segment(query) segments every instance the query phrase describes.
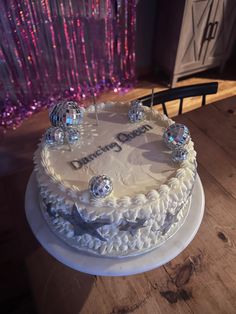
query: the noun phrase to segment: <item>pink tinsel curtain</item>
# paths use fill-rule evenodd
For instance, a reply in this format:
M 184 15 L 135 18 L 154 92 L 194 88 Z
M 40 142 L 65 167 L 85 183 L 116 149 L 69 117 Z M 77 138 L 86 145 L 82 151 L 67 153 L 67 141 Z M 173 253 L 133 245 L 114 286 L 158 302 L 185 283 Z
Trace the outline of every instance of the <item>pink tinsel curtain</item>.
M 92 93 L 97 94 L 106 89 L 120 90 L 134 80 L 135 42 L 135 14 L 136 0 L 28 0 L 23 1 L 15 0 L 1 0 L 0 5 L 0 127 L 4 129 L 18 126 L 24 118 L 43 107 L 48 106 L 58 98 L 69 98 L 81 101 Z

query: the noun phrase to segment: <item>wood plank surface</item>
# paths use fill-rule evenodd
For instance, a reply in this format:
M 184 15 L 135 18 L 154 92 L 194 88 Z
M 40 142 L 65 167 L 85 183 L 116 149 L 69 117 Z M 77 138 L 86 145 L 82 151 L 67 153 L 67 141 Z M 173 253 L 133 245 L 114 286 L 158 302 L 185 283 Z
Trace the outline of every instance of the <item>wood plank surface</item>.
M 236 178 L 236 95 L 232 90 L 225 99 L 175 118 L 176 121 L 186 124 L 190 129 L 197 153 L 198 171 L 205 191 L 206 205 L 203 221 L 195 238 L 187 248 L 176 258 L 162 267 L 139 275 L 124 277 L 99 277 L 80 273 L 68 268 L 51 257 L 37 242 L 31 232 L 24 215 L 24 193 L 28 178 L 32 170 L 32 157 L 40 137 L 44 130 L 49 124 L 46 110 L 42 111 L 26 121 L 17 131 L 12 131 L 1 137 L 1 176 L 0 187 L 1 223 L 2 254 L 0 259 L 2 272 L 1 276 L 2 292 L 0 301 L 4 313 L 32 313 L 36 312 L 46 314 L 105 313 L 236 313 Z M 146 94 L 150 88 L 150 84 L 130 92 L 127 96 L 120 96 L 120 100 L 129 100 Z M 32 295 L 36 306 L 26 301 Z

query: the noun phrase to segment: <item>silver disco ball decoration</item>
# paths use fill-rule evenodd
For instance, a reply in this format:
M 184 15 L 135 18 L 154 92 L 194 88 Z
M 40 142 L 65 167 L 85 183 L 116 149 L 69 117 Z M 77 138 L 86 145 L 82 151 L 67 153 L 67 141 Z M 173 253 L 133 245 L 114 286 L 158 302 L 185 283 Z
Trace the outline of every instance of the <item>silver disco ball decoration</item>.
M 190 134 L 188 129 L 185 125 L 176 123 L 175 123 L 171 125 L 164 131 L 163 138 L 163 139 L 166 145 L 172 150 L 177 148 L 182 147 L 186 144 L 187 144 L 190 138 Z
M 62 145 L 64 142 L 64 132 L 62 128 L 60 127 L 51 127 L 49 128 L 48 128 L 45 134 L 45 140 L 46 144 L 51 145 Z
M 129 121 L 133 123 L 141 121 L 145 118 L 145 112 L 141 101 L 136 100 L 132 102 L 131 101 L 131 106 L 128 112 Z
M 139 100 L 135 100 L 131 101 L 131 106 L 142 106 L 142 102 Z
M 73 101 L 61 101 L 54 105 L 54 107 L 50 110 L 49 115 L 50 121 L 53 126 L 77 126 L 82 122 L 83 116 L 83 110 L 79 107 L 77 103 Z
M 104 175 L 100 175 L 92 177 L 89 183 L 89 190 L 92 195 L 96 198 L 103 198 L 107 196 L 112 192 L 113 188 L 112 182 L 110 178 L 108 176 Z
M 185 148 L 181 147 L 180 148 L 174 149 L 172 152 L 171 157 L 173 161 L 179 163 L 187 159 L 188 153 L 188 152 Z
M 69 144 L 73 144 L 77 142 L 79 139 L 80 135 L 79 131 L 75 128 L 69 127 L 67 127 L 65 131 L 66 136 L 69 143 Z

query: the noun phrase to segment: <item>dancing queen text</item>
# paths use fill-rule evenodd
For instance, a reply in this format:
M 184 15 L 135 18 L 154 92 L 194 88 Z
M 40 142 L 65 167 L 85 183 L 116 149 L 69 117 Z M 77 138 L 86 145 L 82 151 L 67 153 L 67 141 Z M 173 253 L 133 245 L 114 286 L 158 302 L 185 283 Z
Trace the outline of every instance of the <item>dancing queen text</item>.
M 76 159 L 72 161 L 69 162 L 70 164 L 74 170 L 78 170 L 82 168 L 85 165 L 102 155 L 103 153 L 111 151 L 117 152 L 117 153 L 121 151 L 122 149 L 121 145 L 116 141 L 115 141 L 103 146 L 99 146 L 95 152 L 88 155 L 87 156 L 80 159 Z M 136 137 L 141 135 L 152 129 L 151 125 L 146 124 L 142 126 L 141 126 L 134 130 L 128 133 L 119 133 L 116 135 L 116 139 L 122 144 L 128 141 L 130 141 Z

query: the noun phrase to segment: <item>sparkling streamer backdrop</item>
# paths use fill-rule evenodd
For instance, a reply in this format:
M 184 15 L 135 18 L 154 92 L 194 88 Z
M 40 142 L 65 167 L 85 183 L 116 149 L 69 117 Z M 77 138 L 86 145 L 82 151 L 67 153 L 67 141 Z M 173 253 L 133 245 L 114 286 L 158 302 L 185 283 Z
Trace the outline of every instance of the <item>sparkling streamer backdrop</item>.
M 24 118 L 44 107 L 48 106 L 57 99 L 63 98 L 74 99 L 80 102 L 92 93 L 98 94 L 103 91 L 109 89 L 116 91 L 128 87 L 135 77 L 135 44 L 136 0 L 0 0 L 0 129 L 14 128 L 20 124 Z

